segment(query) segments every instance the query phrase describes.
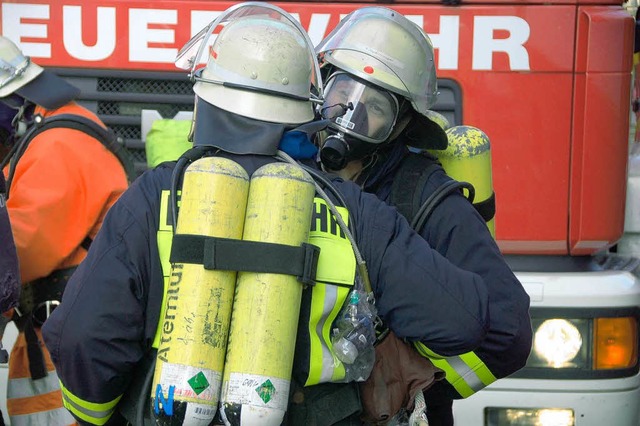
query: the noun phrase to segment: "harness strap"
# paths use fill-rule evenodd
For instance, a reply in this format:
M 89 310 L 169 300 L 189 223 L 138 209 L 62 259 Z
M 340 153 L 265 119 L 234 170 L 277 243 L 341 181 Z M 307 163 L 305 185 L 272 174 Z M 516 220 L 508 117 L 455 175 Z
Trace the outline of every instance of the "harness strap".
M 422 189 L 433 172 L 442 168 L 435 157 L 426 155 L 409 154 L 402 161 L 397 174 L 392 183 L 391 196 L 390 203 L 395 206 L 403 216 L 409 220 L 415 216 L 420 208 L 421 204 Z
M 496 207 L 495 193 L 492 192 L 491 196 L 485 200 L 473 204 L 474 207 L 486 222 L 488 222 L 495 217 Z
M 100 142 L 111 152 L 115 155 L 120 162 L 130 182 L 135 179 L 136 173 L 130 154 L 124 148 L 111 128 L 105 128 L 101 126 L 93 120 L 80 115 L 70 114 L 59 114 L 45 119 L 32 137 L 41 132 L 48 129 L 62 127 L 68 128 L 84 132 Z
M 46 277 L 34 280 L 23 285 L 20 298 L 19 308 L 22 315 L 31 314 L 43 302 L 54 300 L 60 301 L 66 285 L 71 276 L 77 267 L 68 268 L 57 270 Z
M 473 186 L 469 183 L 452 180 L 442 184 L 431 194 L 420 208 L 411 221 L 411 227 L 418 232 L 420 232 L 422 228 L 438 205 L 449 195 L 462 189 L 467 189 L 469 193 L 468 199 L 472 202 L 475 195 L 475 191 Z
M 421 203 L 422 189 L 433 172 L 442 167 L 436 158 L 425 153 L 408 155 L 401 162 L 397 175 L 392 184 L 391 196 L 390 201 L 400 212 L 408 220 L 418 221 L 416 217 L 424 206 Z M 460 182 L 460 187 L 469 190 L 468 198 L 476 210 L 487 223 L 495 217 L 496 209 L 495 193 L 485 200 L 477 202 L 473 202 L 474 189 L 471 183 Z M 431 212 L 427 211 L 422 221 L 423 225 Z M 445 197 L 438 196 L 438 203 Z M 451 189 L 445 196 L 455 190 Z
M 282 244 L 240 240 L 198 235 L 175 234 L 173 240 L 170 257 L 170 262 L 201 264 L 208 270 L 226 270 L 284 274 L 296 276 L 300 282 L 311 286 L 316 278 L 317 263 L 320 251 L 319 247 L 304 242 L 299 248 Z
M 35 330 L 41 326 L 48 315 L 60 301 L 66 285 L 76 267 L 72 267 L 55 271 L 47 277 L 32 281 L 23 285 L 21 294 L 19 307 L 20 315 L 14 315 L 14 320 L 18 329 L 24 333 L 27 346 L 27 354 L 31 379 L 36 380 L 47 376 L 45 363 L 41 345 Z
M 83 241 L 79 245 L 87 251 L 88 251 L 91 245 L 93 240 L 88 236 L 83 239 Z
M 25 334 L 25 340 L 27 344 L 27 355 L 29 363 L 29 369 L 32 381 L 46 377 L 47 373 L 42 350 L 38 337 L 35 331 L 35 327 L 33 323 L 33 315 L 28 315 L 22 329 Z
M 115 155 L 123 167 L 129 181 L 133 181 L 136 177 L 135 168 L 130 155 L 118 141 L 118 139 L 113 130 L 109 128 L 105 129 L 94 121 L 84 116 L 73 114 L 60 114 L 43 119 L 40 115 L 40 120 L 36 120 L 35 123 L 27 132 L 16 144 L 20 148 L 15 153 L 15 158 L 11 158 L 11 164 L 7 187 L 9 188 L 13 177 L 13 173 L 20 158 L 27 148 L 30 142 L 39 134 L 47 130 L 57 128 L 65 128 L 77 130 L 87 134 L 101 143 L 111 152 Z

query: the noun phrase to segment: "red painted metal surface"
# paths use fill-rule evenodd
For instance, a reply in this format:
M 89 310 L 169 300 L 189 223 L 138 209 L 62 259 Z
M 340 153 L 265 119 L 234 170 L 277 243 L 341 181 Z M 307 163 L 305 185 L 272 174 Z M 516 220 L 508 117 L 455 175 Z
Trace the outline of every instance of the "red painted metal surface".
M 624 209 L 631 62 L 632 56 L 633 21 L 615 1 L 611 6 L 591 6 L 595 1 L 559 1 L 547 2 L 499 0 L 489 5 L 471 0 L 456 8 L 436 2 L 409 2 L 386 4 L 411 18 L 428 32 L 434 44 L 439 77 L 457 80 L 462 90 L 463 123 L 481 128 L 491 138 L 494 186 L 497 198 L 496 237 L 504 253 L 588 254 L 611 244 L 621 235 Z M 18 42 L 35 61 L 43 66 L 176 71 L 172 59 L 189 38 L 234 2 L 222 1 L 61 0 L 3 1 L 2 33 Z M 316 44 L 338 23 L 342 16 L 365 3 L 311 2 L 276 2 L 298 18 Z

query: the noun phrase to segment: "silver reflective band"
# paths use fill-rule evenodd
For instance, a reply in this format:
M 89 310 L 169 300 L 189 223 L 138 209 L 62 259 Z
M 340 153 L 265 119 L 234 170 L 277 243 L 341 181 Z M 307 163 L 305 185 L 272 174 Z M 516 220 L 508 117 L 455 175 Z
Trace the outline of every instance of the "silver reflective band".
M 47 425 L 65 425 L 74 424 L 76 421 L 67 409 L 62 407 L 56 409 L 21 415 L 10 415 L 10 421 L 12 426 L 24 426 Z
M 23 74 L 29 65 L 30 63 L 30 58 L 18 56 L 18 57 L 23 59 L 20 63 L 16 64 L 10 63 L 4 60 L 0 59 L 0 69 L 5 73 L 10 74 L 0 81 L 0 89 Z
M 48 374 L 44 378 L 35 380 L 28 378 L 9 379 L 7 389 L 7 398 L 12 399 L 25 398 L 42 395 L 55 391 L 60 390 L 59 380 L 55 371 L 49 371 Z
M 476 392 L 486 387 L 486 383 L 485 385 L 480 378 L 472 368 L 463 360 L 458 356 L 447 358 L 447 360 L 451 366 L 460 376 L 465 383 L 475 392 Z

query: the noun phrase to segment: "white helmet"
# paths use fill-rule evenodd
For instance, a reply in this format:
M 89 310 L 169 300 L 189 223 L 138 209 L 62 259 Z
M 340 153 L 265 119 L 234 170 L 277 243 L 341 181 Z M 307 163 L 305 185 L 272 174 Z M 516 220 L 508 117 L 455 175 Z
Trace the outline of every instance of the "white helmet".
M 330 129 L 341 134 L 343 139 L 350 136 L 368 144 L 382 144 L 398 133 L 393 133 L 400 114 L 405 115 L 400 100 L 405 98 L 417 114 L 402 130 L 404 144 L 420 149 L 445 149 L 448 143 L 446 133 L 434 118 L 434 112 L 430 110 L 437 100 L 437 80 L 433 46 L 427 34 L 418 26 L 400 13 L 386 7 L 372 6 L 361 8 L 352 12 L 342 19 L 338 25 L 318 46 L 316 51 L 322 64 L 331 70 L 331 65 L 338 70 L 327 76 L 326 102 L 322 109 L 331 120 Z M 392 100 L 386 103 L 386 123 L 371 123 L 373 115 L 364 113 L 364 106 L 373 93 L 387 91 L 399 98 L 394 110 Z M 349 154 L 334 166 L 362 155 L 353 142 L 347 143 L 346 138 L 341 149 Z M 345 105 L 343 116 L 334 118 L 336 106 Z M 341 84 L 345 86 L 350 85 L 349 89 L 335 89 Z M 366 151 L 370 153 L 375 147 L 365 145 Z M 377 134 L 378 129 L 387 130 Z M 382 99 L 379 93 L 375 98 Z
M 268 3 L 249 2 L 238 5 L 212 23 L 184 47 L 179 54 L 176 65 L 185 64 L 191 66 L 191 75 L 195 81 L 194 92 L 203 100 L 219 108 L 245 117 L 274 123 L 297 124 L 308 122 L 314 119 L 314 99 L 321 94 L 322 88 L 318 78 L 319 67 L 312 43 L 304 30 L 291 16 L 281 9 Z M 196 70 L 196 58 L 200 58 L 207 39 L 219 24 L 226 24 L 209 49 L 206 67 Z
M 32 62 L 29 57 L 24 55 L 12 40 L 0 35 L 0 99 L 15 93 L 30 101 L 47 109 L 56 109 L 72 100 L 80 93 L 79 89 L 69 84 L 63 79 Z
M 339 24 L 315 49 L 322 60 L 363 80 L 407 98 L 418 113 L 426 116 L 426 111 L 435 104 L 437 96 L 437 84 L 433 46 L 427 34 L 415 24 L 398 12 L 384 7 L 373 6 L 361 8 L 347 15 Z

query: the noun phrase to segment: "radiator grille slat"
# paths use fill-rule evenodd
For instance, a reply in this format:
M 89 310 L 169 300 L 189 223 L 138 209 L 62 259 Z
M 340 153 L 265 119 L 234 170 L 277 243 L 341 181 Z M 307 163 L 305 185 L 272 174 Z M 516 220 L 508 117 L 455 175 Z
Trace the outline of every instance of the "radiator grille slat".
M 82 90 L 79 103 L 96 113 L 122 140 L 126 148 L 132 153 L 139 174 L 147 169 L 144 145 L 141 139 L 141 111 L 144 109 L 157 110 L 163 118 L 171 118 L 181 111 L 193 111 L 194 92 L 192 83 L 184 72 L 152 72 L 59 68 L 52 68 L 51 70 Z M 444 115 L 452 125 L 462 124 L 462 103 L 460 87 L 454 80 L 440 79 L 438 83 L 440 92 L 437 104 L 433 109 Z

